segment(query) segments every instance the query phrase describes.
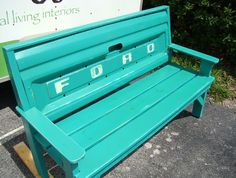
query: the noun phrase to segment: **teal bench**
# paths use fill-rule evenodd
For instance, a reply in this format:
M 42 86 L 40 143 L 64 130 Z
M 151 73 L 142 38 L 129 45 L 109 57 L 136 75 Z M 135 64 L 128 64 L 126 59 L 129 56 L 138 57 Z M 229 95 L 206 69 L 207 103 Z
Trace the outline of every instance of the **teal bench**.
M 207 92 L 214 79 L 210 74 L 213 65 L 218 62 L 217 58 L 171 43 L 170 18 L 169 9 L 166 5 L 156 8 L 72 29 L 4 47 L 4 51 L 7 61 L 12 83 L 18 104 L 17 110 L 22 117 L 28 141 L 39 173 L 44 178 L 48 177 L 47 171 L 42 153 L 45 150 L 65 172 L 66 177 L 99 177 L 123 159 L 163 127 L 188 106 L 193 103 L 193 115 L 199 118 L 202 114 Z M 172 52 L 181 52 L 201 60 L 200 71 L 193 71 L 171 63 Z

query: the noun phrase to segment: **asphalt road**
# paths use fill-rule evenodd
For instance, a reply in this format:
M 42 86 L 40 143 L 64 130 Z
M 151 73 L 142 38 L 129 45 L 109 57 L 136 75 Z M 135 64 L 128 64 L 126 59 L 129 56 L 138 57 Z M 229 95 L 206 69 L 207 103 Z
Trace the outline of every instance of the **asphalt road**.
M 108 178 L 121 177 L 124 178 L 147 178 L 151 177 L 166 178 L 174 178 L 178 177 L 185 178 L 202 178 L 236 178 L 236 110 L 223 107 L 219 105 L 207 103 L 205 110 L 204 118 L 199 120 L 191 116 L 190 108 L 183 112 L 164 128 L 138 149 L 126 159 L 114 168 L 103 177 Z M 0 172 L 0 178 L 26 177 L 31 178 L 31 174 L 13 150 L 14 145 L 22 141 L 26 142 L 21 120 L 14 111 L 16 105 L 10 83 L 0 84 Z M 50 172 L 56 177 L 63 177 L 63 173 L 60 168 L 56 167 L 54 162 L 46 155 L 48 167 L 52 168 Z

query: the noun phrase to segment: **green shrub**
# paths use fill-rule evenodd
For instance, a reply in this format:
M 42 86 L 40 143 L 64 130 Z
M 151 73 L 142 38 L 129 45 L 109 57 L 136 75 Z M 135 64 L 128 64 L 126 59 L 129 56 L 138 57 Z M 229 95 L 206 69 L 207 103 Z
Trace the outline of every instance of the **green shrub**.
M 210 96 L 215 100 L 213 101 L 219 102 L 229 98 L 232 99 L 234 98 L 235 92 L 234 86 L 236 86 L 235 81 L 236 83 L 235 79 L 234 79 L 223 70 L 218 68 L 214 68 L 212 72 L 212 74 L 215 78 L 215 80 L 209 92 Z M 200 61 L 197 61 L 190 57 L 182 55 L 175 55 L 173 58 L 172 62 L 180 65 L 186 68 L 192 69 L 196 71 L 199 71 L 200 69 Z
M 235 31 L 236 27 L 236 1 L 231 0 L 225 1 L 201 0 L 197 1 L 191 0 L 184 1 L 176 0 L 144 0 L 144 9 L 145 9 L 165 4 L 170 5 L 171 11 L 172 31 L 173 41 L 182 45 L 219 57 L 222 60 L 218 66 L 226 69 L 232 73 L 236 71 L 236 35 Z

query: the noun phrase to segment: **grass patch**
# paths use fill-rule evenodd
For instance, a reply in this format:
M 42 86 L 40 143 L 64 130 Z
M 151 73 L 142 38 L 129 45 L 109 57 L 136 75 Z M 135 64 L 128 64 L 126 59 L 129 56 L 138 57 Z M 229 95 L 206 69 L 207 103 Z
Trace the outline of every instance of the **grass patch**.
M 212 73 L 212 74 L 215 78 L 215 80 L 213 84 L 210 89 L 209 94 L 216 102 L 220 102 L 226 99 L 230 99 L 234 97 L 235 95 L 236 82 L 236 78 L 235 78 L 222 69 L 218 67 L 214 67 Z M 188 68 L 198 71 L 199 71 L 200 67 L 200 62 L 195 60 L 190 57 L 182 56 L 174 56 L 172 62 L 173 62 L 182 66 Z
M 8 42 L 0 43 L 0 78 L 8 76 L 8 73 L 7 68 L 4 57 L 2 48 L 3 46 L 17 42 L 18 41 L 10 41 Z

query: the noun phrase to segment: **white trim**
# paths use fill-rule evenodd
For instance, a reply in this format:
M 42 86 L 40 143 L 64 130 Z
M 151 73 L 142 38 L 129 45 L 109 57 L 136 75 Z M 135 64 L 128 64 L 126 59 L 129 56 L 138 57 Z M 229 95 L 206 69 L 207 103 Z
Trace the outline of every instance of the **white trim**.
M 22 126 L 19 127 L 7 133 L 0 137 L 0 141 L 6 138 L 7 137 L 12 135 L 21 130 L 23 130 L 24 127 Z
M 140 11 L 142 11 L 143 4 L 143 0 L 141 0 L 140 3 Z
M 5 76 L 5 77 L 0 78 L 0 83 L 2 83 L 10 80 L 9 76 Z

